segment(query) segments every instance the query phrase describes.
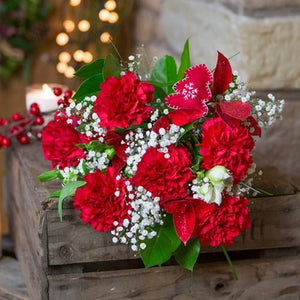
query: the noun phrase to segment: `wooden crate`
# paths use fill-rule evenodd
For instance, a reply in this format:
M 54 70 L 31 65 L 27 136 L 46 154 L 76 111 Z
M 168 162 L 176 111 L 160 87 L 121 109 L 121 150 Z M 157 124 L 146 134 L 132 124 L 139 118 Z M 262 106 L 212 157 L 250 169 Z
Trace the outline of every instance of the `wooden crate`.
M 71 200 L 64 201 L 63 222 L 60 222 L 57 213 L 57 201 L 45 197 L 60 187 L 58 182 L 43 184 L 38 181 L 37 176 L 49 168 L 49 163 L 43 160 L 38 143 L 24 147 L 18 147 L 6 152 L 6 169 L 10 194 L 8 203 L 10 219 L 16 246 L 16 250 L 25 278 L 31 299 L 85 299 L 172 299 L 176 300 L 193 299 L 299 299 L 300 291 L 300 259 L 298 255 L 300 246 L 300 195 L 292 185 L 275 176 L 275 169 L 265 172 L 265 177 L 271 178 L 268 184 L 261 182 L 260 185 L 276 194 L 276 196 L 251 199 L 250 204 L 253 227 L 245 232 L 229 249 L 239 274 L 239 281 L 234 280 L 227 264 L 220 253 L 214 253 L 220 249 L 204 248 L 193 273 L 184 270 L 172 261 L 165 266 L 145 269 L 140 261 L 126 245 L 112 244 L 110 234 L 99 233 L 80 221 L 78 212 L 73 209 Z

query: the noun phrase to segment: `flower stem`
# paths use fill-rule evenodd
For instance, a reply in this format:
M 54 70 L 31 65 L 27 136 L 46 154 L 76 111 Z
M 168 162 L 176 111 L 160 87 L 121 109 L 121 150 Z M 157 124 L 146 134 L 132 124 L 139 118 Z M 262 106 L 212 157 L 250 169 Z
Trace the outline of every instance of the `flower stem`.
M 235 280 L 238 280 L 238 276 L 235 268 L 231 260 L 225 247 L 222 245 L 221 247 L 224 254 L 226 258 L 232 272 L 233 276 Z

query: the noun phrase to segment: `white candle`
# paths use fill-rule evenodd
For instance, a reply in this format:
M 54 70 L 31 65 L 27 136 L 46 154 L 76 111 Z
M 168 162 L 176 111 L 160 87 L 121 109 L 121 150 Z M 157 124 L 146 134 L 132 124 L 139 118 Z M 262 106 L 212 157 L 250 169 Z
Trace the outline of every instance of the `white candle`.
M 58 104 L 57 104 L 59 97 L 55 96 L 52 90 L 54 86 L 55 87 L 59 87 L 63 90 L 67 89 L 67 87 L 57 84 L 35 84 L 27 87 L 26 92 L 26 107 L 29 112 L 30 107 L 32 103 L 37 103 L 39 106 L 41 112 L 47 112 L 54 111 L 58 109 Z

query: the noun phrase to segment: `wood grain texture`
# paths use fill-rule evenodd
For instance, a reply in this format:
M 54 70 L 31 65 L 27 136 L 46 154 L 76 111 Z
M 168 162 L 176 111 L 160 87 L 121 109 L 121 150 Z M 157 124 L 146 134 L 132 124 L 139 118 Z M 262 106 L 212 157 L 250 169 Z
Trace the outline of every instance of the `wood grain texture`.
M 139 269 L 105 272 L 77 274 L 65 274 L 53 276 L 48 276 L 49 282 L 49 299 L 93 300 L 98 299 L 123 300 L 129 299 L 152 300 L 194 300 L 198 299 L 213 300 L 217 299 L 228 300 L 238 299 L 243 300 L 269 299 L 286 300 L 298 300 L 300 296 L 300 258 L 296 258 L 269 260 L 256 260 L 236 261 L 235 265 L 239 276 L 239 281 L 234 280 L 226 263 L 210 263 L 197 265 L 193 274 L 178 267 L 166 267 L 147 269 Z
M 24 278 L 21 271 L 20 266 L 16 259 L 9 257 L 3 257 L 0 261 L 0 299 L 13 300 L 29 300 L 29 298 L 26 287 L 24 282 Z
M 59 221 L 56 211 L 47 211 L 48 255 L 49 265 L 61 265 L 75 263 L 117 260 L 135 258 L 133 252 L 126 246 L 112 243 L 110 233 L 100 233 L 80 221 L 79 212 L 72 209 L 65 209 L 63 213 L 63 222 Z M 243 250 L 300 246 L 300 194 L 274 197 L 253 198 L 249 205 L 251 217 L 253 221 L 253 226 L 238 238 L 237 241 L 227 248 L 230 250 Z M 205 247 L 202 252 L 215 252 L 220 251 L 220 248 Z

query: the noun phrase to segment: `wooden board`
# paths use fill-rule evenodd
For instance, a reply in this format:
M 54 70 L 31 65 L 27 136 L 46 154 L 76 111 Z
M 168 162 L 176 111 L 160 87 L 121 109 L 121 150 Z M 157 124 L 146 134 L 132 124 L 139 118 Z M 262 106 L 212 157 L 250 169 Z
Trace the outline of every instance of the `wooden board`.
M 45 267 L 49 266 L 131 259 L 136 258 L 128 246 L 111 243 L 111 233 L 100 233 L 82 222 L 79 217 L 79 212 L 73 209 L 71 200 L 67 201 L 63 211 L 63 222 L 59 220 L 57 213 L 57 199 L 50 200 L 45 197 L 60 186 L 58 182 L 42 183 L 36 177 L 48 168 L 49 164 L 43 160 L 38 144 L 26 147 L 19 147 L 7 154 L 7 170 L 9 170 L 9 182 L 13 182 L 11 191 L 15 199 L 15 206 L 26 221 L 24 225 L 24 230 L 29 239 L 36 256 Z M 294 194 L 295 190 L 293 186 L 289 184 L 281 178 L 272 169 L 272 177 L 267 186 L 268 190 L 275 192 L 283 195 L 274 197 L 252 198 L 249 206 L 253 222 L 253 228 L 245 232 L 235 243 L 230 246 L 229 250 L 261 249 L 279 247 L 292 247 L 300 245 L 300 194 Z M 209 247 L 203 249 L 203 252 L 212 252 L 220 250 Z M 263 180 L 257 183 L 262 187 L 266 186 Z
M 197 265 L 193 273 L 184 270 L 178 267 L 166 267 L 147 269 L 137 269 L 117 271 L 84 273 L 76 274 L 64 274 L 52 276 L 48 276 L 49 284 L 49 300 L 59 299 L 86 300 L 99 299 L 122 300 L 128 299 L 145 300 L 194 300 L 198 299 L 213 300 L 217 299 L 230 300 L 234 299 L 245 300 L 267 299 L 288 300 L 298 300 L 300 296 L 300 257 L 286 259 L 266 260 L 248 260 L 234 262 L 239 276 L 239 281 L 234 280 L 226 263 L 209 263 Z
M 9 257 L 3 257 L 0 261 L 0 299 L 13 300 L 29 300 L 29 298 L 22 273 L 19 264 L 16 259 Z

